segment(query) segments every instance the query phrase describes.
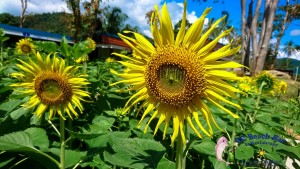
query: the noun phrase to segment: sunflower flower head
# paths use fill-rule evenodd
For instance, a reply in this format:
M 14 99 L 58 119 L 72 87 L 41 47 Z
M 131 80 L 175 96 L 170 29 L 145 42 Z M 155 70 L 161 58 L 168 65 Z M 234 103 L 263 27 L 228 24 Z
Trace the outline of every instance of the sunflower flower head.
M 11 74 L 11 76 L 22 80 L 22 82 L 10 85 L 18 90 L 15 90 L 20 93 L 30 97 L 27 103 L 24 104 L 25 108 L 33 108 L 37 107 L 35 113 L 39 118 L 47 111 L 49 110 L 49 120 L 57 113 L 64 119 L 63 113 L 66 112 L 69 117 L 78 116 L 78 114 L 75 110 L 76 106 L 82 113 L 83 107 L 80 101 L 84 101 L 83 97 L 89 97 L 89 93 L 81 89 L 90 83 L 87 80 L 85 75 L 74 75 L 79 68 L 80 67 L 66 66 L 64 60 L 56 56 L 56 54 L 53 55 L 49 54 L 44 60 L 38 52 L 33 59 L 29 58 L 29 63 L 24 62 L 23 60 L 19 60 L 20 64 L 17 64 L 21 72 L 16 72 Z
M 107 58 L 106 58 L 105 62 L 110 63 L 115 62 L 115 60 L 113 58 L 109 57 Z
M 243 94 L 251 93 L 253 89 L 252 84 L 252 78 L 248 76 L 245 76 L 244 79 L 240 80 L 238 83 L 238 87 L 241 91 L 246 92 Z
M 239 85 L 239 89 L 240 89 L 245 92 L 247 93 L 251 91 L 251 89 L 252 89 L 250 84 L 246 83 L 240 83 Z
M 89 49 L 94 50 L 95 50 L 96 46 L 96 44 L 94 40 L 90 38 L 87 38 L 86 41 L 88 45 L 87 46 Z
M 32 40 L 29 38 L 25 38 L 20 40 L 18 40 L 20 41 L 15 44 L 17 45 L 16 48 L 19 54 L 28 54 L 33 51 L 34 51 L 35 47 L 32 43 Z
M 80 63 L 87 62 L 89 60 L 89 56 L 88 55 L 84 55 L 75 60 L 76 63 Z
M 276 87 L 278 84 L 278 82 L 275 76 L 272 75 L 266 71 L 263 71 L 254 78 L 254 84 L 257 90 L 263 85 L 262 90 L 263 93 L 268 94 L 274 95 L 275 93 Z
M 157 5 L 152 15 L 150 26 L 154 41 L 154 45 L 140 34 L 134 32 L 124 31 L 124 33 L 132 33 L 134 38 L 119 34 L 122 40 L 133 49 L 132 56 L 114 53 L 125 60 L 117 62 L 128 68 L 126 72 L 120 73 L 113 70 L 110 72 L 125 79 L 110 85 L 125 83 L 132 86 L 129 91 L 133 90 L 136 91 L 128 101 L 125 106 L 125 112 L 139 102 L 143 101 L 140 109 L 145 109 L 139 123 L 139 127 L 146 116 L 152 115 L 143 131 L 147 132 L 150 123 L 157 117 L 158 121 L 154 130 L 154 135 L 158 130 L 162 123 L 164 123 L 163 136 L 165 138 L 170 121 L 172 122 L 173 130 L 171 138 L 171 145 L 173 145 L 176 138 L 179 137 L 185 142 L 184 124 L 185 120 L 198 137 L 202 138 L 203 133 L 210 137 L 213 133 L 211 123 L 218 127 L 207 104 L 209 102 L 215 105 L 235 118 L 240 117 L 228 109 L 222 106 L 219 101 L 240 109 L 240 106 L 228 100 L 224 97 L 236 97 L 235 93 L 240 91 L 226 82 L 226 80 L 237 80 L 242 79 L 232 72 L 225 71 L 229 68 L 243 67 L 239 64 L 231 61 L 221 61 L 220 59 L 224 57 L 234 55 L 241 47 L 231 48 L 231 43 L 217 50 L 213 50 L 219 39 L 229 34 L 233 27 L 221 33 L 216 39 L 210 40 L 208 38 L 210 34 L 225 17 L 223 17 L 216 21 L 208 31 L 202 32 L 205 18 L 212 8 L 207 8 L 199 19 L 186 31 L 186 2 L 185 0 L 181 27 L 176 37 L 175 36 L 170 16 L 165 2 L 160 13 Z M 207 128 L 199 121 L 202 117 L 207 124 Z
M 283 93 L 284 95 L 286 93 L 287 87 L 287 83 L 284 81 L 280 81 L 279 86 L 279 92 Z

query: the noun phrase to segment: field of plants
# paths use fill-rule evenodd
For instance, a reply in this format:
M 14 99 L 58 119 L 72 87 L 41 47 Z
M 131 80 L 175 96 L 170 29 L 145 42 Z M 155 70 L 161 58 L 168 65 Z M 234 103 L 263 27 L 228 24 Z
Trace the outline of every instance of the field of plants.
M 219 169 L 232 168 L 286 168 L 287 159 L 294 168 L 300 168 L 296 161 L 300 156 L 300 147 L 296 141 L 300 139 L 300 99 L 298 95 L 298 83 L 289 79 L 280 79 L 265 71 L 252 77 L 245 76 L 241 77 L 226 69 L 244 66 L 233 61 L 223 61 L 223 57 L 234 55 L 240 47 L 232 48 L 230 43 L 216 51 L 212 51 L 218 40 L 232 31 L 231 27 L 209 43 L 205 43 L 209 34 L 224 17 L 216 21 L 216 24 L 203 35 L 197 34 L 205 16 L 211 9 L 207 9 L 201 18 L 185 32 L 185 20 L 175 39 L 166 7 L 162 7 L 162 18 L 153 15 L 151 29 L 155 40 L 151 43 L 139 33 L 126 32 L 119 37 L 132 48 L 133 52 L 114 53 L 108 58 L 94 59 L 88 57 L 97 46 L 91 38 L 70 45 L 64 37 L 60 43 L 23 38 L 12 47 L 2 47 L 8 38 L 1 31 L 0 100 L 0 168 L 11 169 L 21 169 L 28 168 L 37 169 L 92 168 L 109 169 L 124 168 L 193 169 L 214 168 Z

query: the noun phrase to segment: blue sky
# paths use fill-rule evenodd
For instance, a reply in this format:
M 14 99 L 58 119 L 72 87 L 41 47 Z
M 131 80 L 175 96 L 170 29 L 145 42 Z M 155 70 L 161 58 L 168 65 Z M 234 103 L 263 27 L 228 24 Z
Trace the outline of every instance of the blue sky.
M 161 6 L 166 1 L 173 23 L 177 23 L 182 17 L 183 7 L 183 0 L 103 0 L 101 6 L 103 7 L 108 5 L 112 7 L 116 6 L 121 8 L 123 13 L 127 14 L 129 18 L 126 22 L 134 26 L 138 26 L 141 33 L 151 36 L 150 30 L 145 18 L 145 13 L 153 9 L 154 4 L 158 4 Z M 240 0 L 224 0 L 224 4 L 221 4 L 222 0 L 218 3 L 212 3 L 216 0 L 207 0 L 207 2 L 199 2 L 196 0 L 188 0 L 188 7 L 187 17 L 189 21 L 193 22 L 201 15 L 205 8 L 209 7 L 213 8 L 209 15 L 208 14 L 208 19 L 213 18 L 217 19 L 222 16 L 221 12 L 225 10 L 229 12 L 229 20 L 231 25 L 233 25 L 236 30 L 239 31 L 241 27 L 241 11 Z M 64 11 L 69 12 L 69 11 L 64 0 L 28 0 L 28 6 L 27 13 L 59 12 Z M 282 48 L 287 41 L 292 40 L 298 45 L 300 45 L 300 20 L 291 23 L 289 27 L 286 31 L 280 44 Z M 0 13 L 7 12 L 11 14 L 16 16 L 20 15 L 21 11 L 21 4 L 20 0 L 0 0 Z M 300 51 L 294 54 L 292 58 L 300 59 Z M 279 0 L 279 5 L 283 5 L 287 0 Z M 280 57 L 287 57 L 282 51 L 279 54 Z M 270 43 L 275 43 L 277 39 L 272 38 Z M 292 2 L 294 0 L 289 0 Z
M 197 0 L 193 1 L 189 0 L 188 3 L 188 11 L 196 11 L 196 13 L 198 17 L 201 15 L 201 11 L 204 11 L 206 7 L 212 7 L 212 11 L 210 13 L 207 17 L 210 18 L 220 18 L 222 15 L 222 11 L 226 10 L 227 11 L 229 12 L 229 20 L 231 25 L 233 25 L 236 30 L 240 32 L 241 24 L 241 5 L 240 0 L 224 0 L 224 1 L 223 5 L 221 2 L 222 0 L 218 3 L 213 3 L 214 0 L 207 0 L 207 2 L 198 2 Z M 287 41 L 292 40 L 296 43 L 294 44 L 300 45 L 300 20 L 292 22 L 286 31 L 281 41 L 281 45 L 284 45 Z M 280 0 L 278 5 L 283 5 L 285 4 L 285 0 Z M 177 2 L 182 2 L 182 0 L 174 0 Z M 275 39 L 272 39 L 271 42 L 275 43 Z M 167 0 L 168 3 L 171 0 Z

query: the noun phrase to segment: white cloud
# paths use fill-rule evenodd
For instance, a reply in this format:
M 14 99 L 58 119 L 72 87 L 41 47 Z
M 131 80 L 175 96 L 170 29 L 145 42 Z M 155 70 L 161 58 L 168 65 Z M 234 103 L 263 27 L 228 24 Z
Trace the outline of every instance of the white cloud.
M 296 36 L 300 35 L 300 29 L 294 29 L 296 30 L 292 30 L 290 33 L 291 36 Z
M 52 12 L 56 12 L 67 11 L 67 6 L 65 1 L 59 0 L 49 0 L 45 1 L 37 0 L 30 0 L 28 1 L 27 2 L 27 13 L 35 13 Z M 21 6 L 21 1 L 19 0 L 1 0 L 0 3 L 0 13 L 2 13 L 6 12 L 16 16 L 20 16 L 22 7 Z
M 147 23 L 145 16 L 145 13 L 149 11 L 154 9 L 154 4 L 159 4 L 160 10 L 162 5 L 163 5 L 161 0 L 130 0 L 132 1 L 124 0 L 112 0 L 108 2 L 104 5 L 108 5 L 112 7 L 116 6 L 121 8 L 123 13 L 127 14 L 129 18 L 128 17 L 127 23 L 129 23 L 133 26 L 138 26 L 141 33 L 143 33 L 148 36 L 152 37 L 149 26 Z M 177 3 L 174 1 L 167 3 L 167 7 L 170 14 L 172 20 L 173 26 L 179 21 L 182 19 L 183 11 L 183 3 Z M 192 23 L 195 22 L 198 18 L 195 11 L 191 11 L 193 12 L 187 12 L 187 18 L 191 24 Z
M 278 58 L 287 58 L 288 56 L 283 50 L 284 46 L 282 45 L 280 46 L 279 47 L 279 51 L 277 57 Z M 293 52 L 289 58 L 300 60 L 300 51 L 295 51 L 297 52 Z
M 277 38 L 273 38 L 270 40 L 270 44 L 276 44 L 277 40 Z
M 144 33 L 146 31 L 147 37 L 148 35 L 146 30 L 149 30 L 149 27 L 146 20 L 145 15 L 148 11 L 152 10 L 155 4 L 160 4 L 161 0 L 142 0 L 144 1 L 138 0 L 110 0 L 110 1 L 104 3 L 105 6 L 117 7 L 121 8 L 122 12 L 126 14 L 128 16 L 128 20 L 126 22 L 132 25 L 133 26 L 138 26 L 140 31 L 140 32 Z
M 192 12 L 187 14 L 187 19 L 190 23 L 194 23 L 199 18 L 196 16 L 196 12 L 195 11 L 192 11 Z M 206 18 L 205 18 L 206 19 Z M 206 21 L 206 20 L 205 21 Z

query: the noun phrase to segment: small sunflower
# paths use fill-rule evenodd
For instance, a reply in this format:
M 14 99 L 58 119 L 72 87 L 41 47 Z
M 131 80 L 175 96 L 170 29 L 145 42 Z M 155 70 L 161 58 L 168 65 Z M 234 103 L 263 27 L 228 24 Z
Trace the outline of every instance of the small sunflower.
M 262 150 L 264 149 L 259 149 L 258 153 L 257 154 L 259 155 L 256 155 L 260 158 L 265 157 L 266 151 Z
M 284 81 L 280 81 L 279 86 L 279 92 L 283 93 L 284 95 L 286 93 L 287 87 L 287 83 Z
M 242 92 L 243 91 L 247 93 L 251 91 L 251 85 L 247 83 L 241 83 L 239 84 L 239 88 Z
M 35 46 L 31 43 L 31 39 L 27 38 L 23 38 L 25 39 L 18 40 L 20 41 L 16 43 L 17 45 L 16 47 L 19 54 L 27 54 L 34 50 Z
M 108 57 L 105 61 L 105 62 L 110 63 L 114 62 L 116 61 L 112 58 Z
M 37 107 L 35 114 L 40 118 L 46 110 L 49 110 L 49 119 L 51 119 L 56 112 L 63 118 L 66 118 L 62 115 L 62 111 L 66 112 L 70 118 L 78 115 L 74 108 L 75 105 L 82 113 L 83 107 L 80 101 L 84 101 L 83 97 L 89 97 L 89 93 L 81 89 L 90 84 L 85 77 L 87 75 L 74 75 L 79 68 L 80 67 L 66 66 L 65 61 L 54 54 L 52 59 L 51 53 L 44 60 L 38 52 L 35 56 L 36 62 L 29 58 L 29 63 L 19 60 L 21 64 L 16 64 L 21 70 L 21 72 L 12 73 L 11 76 L 17 78 L 24 81 L 10 86 L 18 88 L 17 91 L 30 97 L 28 102 L 23 105 L 27 108 L 32 108 Z M 21 88 L 22 90 L 18 90 Z
M 272 75 L 265 71 L 262 72 L 256 76 L 254 80 L 255 86 L 257 89 L 258 90 L 264 82 L 264 85 L 262 89 L 263 94 L 264 93 L 271 94 L 273 95 L 274 94 L 274 90 L 275 90 L 278 83 L 278 82 L 275 76 Z
M 94 40 L 90 38 L 87 38 L 86 41 L 88 43 L 87 47 L 92 50 L 95 50 L 96 46 L 96 44 Z
M 251 85 L 252 81 L 252 78 L 247 76 L 245 76 L 243 80 L 241 80 L 238 84 L 238 88 L 242 91 L 247 93 L 244 94 L 249 93 L 252 91 L 252 83 Z
M 88 55 L 84 55 L 75 60 L 76 63 L 80 63 L 87 62 L 89 59 Z
M 222 106 L 219 101 L 233 106 L 242 109 L 239 105 L 227 100 L 224 96 L 231 97 L 236 97 L 235 92 L 241 92 L 227 83 L 226 80 L 237 80 L 242 79 L 232 72 L 225 71 L 229 68 L 243 67 L 239 64 L 231 61 L 220 61 L 221 58 L 233 55 L 238 51 L 240 47 L 231 48 L 231 43 L 215 51 L 213 50 L 220 39 L 230 33 L 231 28 L 223 32 L 215 39 L 209 42 L 207 41 L 210 34 L 225 17 L 223 17 L 216 21 L 208 31 L 202 33 L 205 18 L 212 8 L 207 8 L 199 19 L 186 31 L 186 0 L 184 3 L 184 11 L 180 30 L 175 38 L 174 32 L 170 16 L 165 2 L 162 8 L 161 16 L 157 5 L 151 19 L 151 29 L 154 40 L 154 45 L 141 35 L 132 31 L 134 38 L 119 34 L 123 41 L 129 45 L 133 51 L 132 57 L 121 54 L 115 53 L 114 54 L 129 61 L 117 61 L 129 69 L 125 72 L 121 73 L 111 70 L 112 73 L 125 79 L 110 85 L 122 83 L 130 84 L 132 88 L 128 89 L 137 91 L 128 101 L 125 106 L 127 112 L 134 105 L 141 101 L 144 101 L 140 108 L 146 108 L 139 123 L 140 126 L 145 117 L 153 111 L 153 113 L 144 130 L 146 132 L 149 125 L 154 118 L 159 118 L 155 128 L 154 135 L 156 133 L 163 122 L 165 123 L 163 133 L 164 139 L 171 120 L 173 123 L 173 132 L 171 138 L 171 145 L 173 145 L 176 138 L 179 137 L 185 142 L 184 125 L 185 120 L 198 137 L 203 138 L 198 129 L 210 137 L 213 133 L 211 123 L 214 123 L 221 130 L 216 123 L 206 103 L 210 102 L 234 117 L 239 119 L 239 116 Z M 202 113 L 202 118 L 207 122 L 208 128 L 208 132 L 200 122 L 198 111 Z M 196 126 L 192 120 L 193 118 L 196 122 Z M 130 33 L 128 30 L 124 33 Z

